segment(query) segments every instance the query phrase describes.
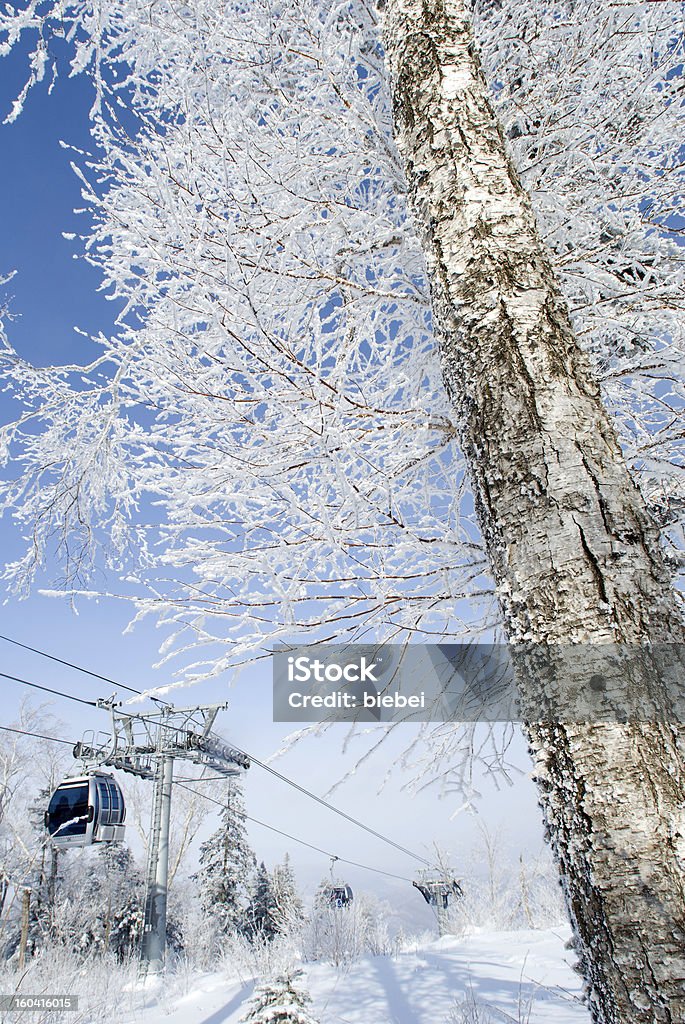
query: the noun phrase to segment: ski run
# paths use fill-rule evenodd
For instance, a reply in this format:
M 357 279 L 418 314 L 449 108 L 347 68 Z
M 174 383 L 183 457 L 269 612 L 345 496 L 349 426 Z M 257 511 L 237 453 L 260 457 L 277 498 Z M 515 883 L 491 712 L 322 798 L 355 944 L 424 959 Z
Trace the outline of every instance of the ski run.
M 464 937 L 450 936 L 413 945 L 395 956 L 365 956 L 339 969 L 326 962 L 305 964 L 297 985 L 312 997 L 306 1012 L 319 1024 L 549 1024 L 587 1024 L 590 1018 L 582 1001 L 581 980 L 573 970 L 574 952 L 567 947 L 571 929 L 564 925 L 548 929 L 498 932 L 476 930 Z M 246 1016 L 255 988 L 255 978 L 228 971 L 186 977 L 154 979 L 134 984 L 122 995 L 120 1024 L 239 1024 Z

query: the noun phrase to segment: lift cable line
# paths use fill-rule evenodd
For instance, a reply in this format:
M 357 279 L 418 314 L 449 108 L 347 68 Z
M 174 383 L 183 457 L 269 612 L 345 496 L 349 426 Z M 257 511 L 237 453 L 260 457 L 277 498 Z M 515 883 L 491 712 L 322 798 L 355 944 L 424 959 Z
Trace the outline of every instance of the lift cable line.
M 263 768 L 324 806 L 334 811 L 347 820 L 364 829 L 387 844 L 423 863 L 428 866 L 430 862 L 372 829 L 304 788 L 294 781 L 283 775 L 253 756 L 241 751 L 250 758 L 251 763 Z M 217 780 L 209 775 L 195 779 L 184 779 L 178 781 L 198 783 Z
M 318 796 L 296 782 L 260 760 L 242 751 L 256 765 L 262 768 L 298 791 L 370 834 L 408 856 L 428 866 L 431 862 L 392 840 L 327 801 L 323 798 Z
M 298 783 L 247 752 L 234 745 L 235 750 L 247 758 L 254 764 L 263 769 L 309 798 L 385 843 L 426 866 L 430 866 L 430 862 L 425 858 L 412 851 L 370 827 L 319 796 L 313 793 Z M 141 697 L 144 692 L 128 686 L 123 686 L 108 678 L 77 666 L 71 666 L 92 676 L 112 683 Z M 66 665 L 70 663 L 1 635 L 0 640 L 5 640 Z M 70 695 L 57 691 L 51 691 L 67 699 L 80 700 Z
M 98 706 L 96 701 L 91 701 L 71 695 L 64 694 L 62 692 L 43 685 L 28 681 L 24 679 L 0 672 L 0 678 L 14 681 L 27 686 L 33 688 L 55 695 L 67 698 L 89 706 L 96 707 Z
M 337 861 L 403 881 L 412 882 L 407 877 L 394 874 L 368 865 L 335 855 L 304 840 L 278 829 L 274 826 L 245 814 L 241 814 L 245 819 L 276 833 L 290 840 L 313 850 L 329 859 L 333 858 Z M 63 744 L 73 747 L 75 743 L 71 741 L 36 733 L 31 731 L 17 729 L 0 725 L 1 730 Z M 193 789 L 176 779 L 176 784 L 192 793 L 225 808 L 224 802 L 199 791 Z M 207 781 L 198 779 L 193 781 Z
M 270 830 L 290 840 L 317 852 L 330 859 L 402 881 L 412 883 L 411 879 L 342 857 L 334 855 L 327 851 L 297 837 L 283 831 L 260 820 L 241 812 L 234 812 L 246 820 Z M 216 804 L 222 807 L 226 807 L 223 802 L 202 792 L 194 790 L 177 779 L 176 784 L 192 793 Z M 208 781 L 205 779 L 183 780 L 186 781 Z
M 92 701 L 40 684 L 35 683 L 9 674 L 0 672 L 0 678 L 6 679 L 12 681 L 70 700 L 95 708 L 100 709 L 109 707 L 109 698 L 105 701 L 98 699 Z M 135 714 L 130 714 L 120 709 L 118 713 L 124 717 L 136 717 Z M 160 702 L 168 707 L 172 707 L 164 702 Z
M 314 794 L 253 756 L 242 750 L 245 755 L 249 757 L 252 763 L 264 769 L 295 788 L 315 801 L 338 814 L 342 817 L 368 832 L 375 837 L 380 839 L 387 844 L 428 866 L 428 861 L 399 844 L 377 832 L 333 805 Z M 196 782 L 217 781 L 213 778 L 208 776 L 203 778 L 179 780 Z
M 4 635 L 0 635 L 0 639 L 63 665 L 124 690 L 139 695 L 143 692 L 108 677 L 92 671 L 76 664 L 67 661 L 41 650 L 20 642 Z
M 73 748 L 74 744 L 70 741 L 33 732 L 0 725 L 0 729 L 7 732 L 23 735 L 46 740 L 67 745 Z

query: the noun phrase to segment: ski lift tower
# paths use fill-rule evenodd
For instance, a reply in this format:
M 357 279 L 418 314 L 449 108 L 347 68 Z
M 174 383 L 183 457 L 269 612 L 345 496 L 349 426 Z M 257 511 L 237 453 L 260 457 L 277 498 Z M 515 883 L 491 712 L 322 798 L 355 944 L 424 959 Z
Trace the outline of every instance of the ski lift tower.
M 88 768 L 111 766 L 154 782 L 153 806 L 148 849 L 144 927 L 140 958 L 146 970 L 157 973 L 163 970 L 166 938 L 170 814 L 174 761 L 179 758 L 209 767 L 225 777 L 234 777 L 251 766 L 249 758 L 211 732 L 217 714 L 229 705 L 223 704 L 177 708 L 169 704 L 161 704 L 155 712 L 136 714 L 123 711 L 120 704 L 110 699 L 98 701 L 98 705 L 111 713 L 111 734 L 88 732 L 74 748 L 74 756 L 81 759 Z

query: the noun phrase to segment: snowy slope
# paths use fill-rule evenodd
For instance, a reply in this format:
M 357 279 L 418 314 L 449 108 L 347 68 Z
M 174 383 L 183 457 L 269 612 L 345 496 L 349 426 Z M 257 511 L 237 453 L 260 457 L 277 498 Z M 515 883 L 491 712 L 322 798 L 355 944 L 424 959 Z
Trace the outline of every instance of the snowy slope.
M 565 927 L 547 930 L 473 934 L 463 938 L 447 937 L 393 957 L 364 957 L 344 970 L 322 963 L 305 965 L 304 983 L 313 998 L 312 1011 L 322 1024 L 444 1024 L 456 1003 L 475 997 L 490 1014 L 476 1019 L 517 1024 L 588 1024 L 589 1015 L 580 1001 L 580 980 L 570 967 L 574 955 L 564 948 L 571 931 Z M 171 978 L 139 999 L 146 1004 L 122 1017 L 121 1024 L 237 1024 L 244 1013 L 253 988 L 252 981 L 212 974 L 185 981 L 190 990 L 183 994 Z

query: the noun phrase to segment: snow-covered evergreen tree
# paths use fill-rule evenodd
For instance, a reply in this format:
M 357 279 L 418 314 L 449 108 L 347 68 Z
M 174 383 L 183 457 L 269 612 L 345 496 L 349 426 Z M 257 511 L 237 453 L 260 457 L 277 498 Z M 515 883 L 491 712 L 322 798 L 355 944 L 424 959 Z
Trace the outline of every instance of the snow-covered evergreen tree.
M 241 1020 L 241 1024 L 319 1024 L 308 1011 L 307 1006 L 311 1001 L 310 997 L 294 984 L 303 972 L 298 971 L 281 975 L 260 985 L 256 990 L 247 1013 Z
M 113 951 L 119 959 L 123 959 L 137 949 L 142 933 L 144 921 L 144 881 L 142 873 L 135 863 L 132 853 L 128 847 L 120 843 L 104 844 L 99 854 L 99 858 L 103 865 L 105 890 L 107 901 L 104 911 L 105 937 L 105 948 Z
M 255 857 L 248 842 L 245 825 L 245 813 L 240 783 L 232 778 L 227 784 L 226 805 L 221 814 L 221 825 L 200 848 L 200 868 L 194 877 L 199 886 L 202 909 L 223 933 L 243 930 L 245 923 L 245 911 L 250 899 L 250 883 L 255 867 Z
M 142 933 L 144 917 L 144 878 L 134 859 L 130 849 L 122 843 L 103 843 L 94 850 L 87 850 L 69 866 L 62 893 L 60 926 L 65 935 L 73 931 L 74 946 L 81 951 L 113 952 L 122 961 L 136 951 Z
M 288 931 L 302 923 L 304 916 L 304 907 L 298 891 L 296 880 L 290 862 L 289 854 L 286 853 L 282 864 L 276 865 L 273 872 L 272 881 L 273 892 L 276 906 L 276 919 L 279 932 Z
M 253 889 L 245 914 L 244 932 L 251 941 L 271 941 L 279 931 L 278 920 L 278 907 L 275 896 L 272 879 L 264 863 L 262 861 L 256 871 Z

